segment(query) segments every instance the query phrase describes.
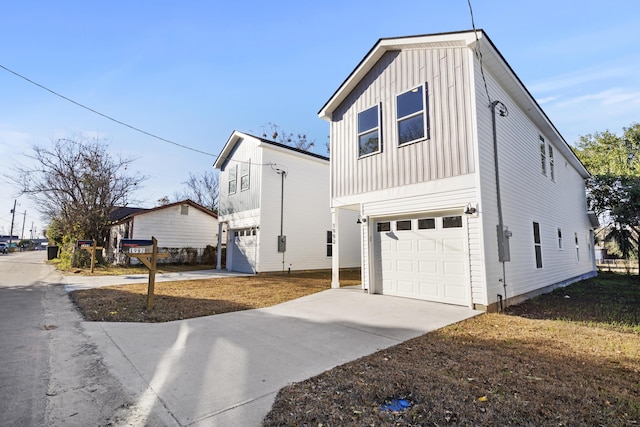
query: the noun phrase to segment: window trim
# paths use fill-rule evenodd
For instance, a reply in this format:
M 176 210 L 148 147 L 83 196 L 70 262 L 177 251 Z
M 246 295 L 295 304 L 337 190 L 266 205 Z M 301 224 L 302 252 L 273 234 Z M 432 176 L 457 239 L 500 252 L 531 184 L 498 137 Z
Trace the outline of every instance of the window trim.
M 373 155 L 378 154 L 382 152 L 382 115 L 381 117 L 382 108 L 381 103 L 378 103 L 369 107 L 368 107 L 357 113 L 356 117 L 357 141 L 357 150 L 358 158 L 364 158 Z M 360 141 L 360 137 L 373 132 L 377 130 L 378 136 L 378 145 L 376 150 L 366 153 L 362 154 L 361 151 Z M 374 108 L 376 109 L 377 126 L 361 131 L 359 127 L 359 119 L 360 115 Z
M 563 241 L 562 230 L 559 226 L 557 229 L 558 247 L 559 250 L 563 250 Z
M 395 100 L 395 131 L 397 146 L 402 147 L 430 139 L 430 131 L 428 93 L 428 83 L 427 82 L 411 88 L 410 89 L 396 95 Z M 422 89 L 422 109 L 416 112 L 406 115 L 402 117 L 398 117 L 398 101 L 401 96 L 420 88 Z M 403 142 L 400 142 L 400 137 L 399 124 L 402 122 L 418 116 L 422 113 L 423 121 L 423 127 L 424 135 L 420 138 L 415 139 Z
M 534 221 L 533 224 L 533 229 L 534 251 L 535 255 L 536 269 L 543 269 L 542 251 L 540 225 L 539 223 Z
M 547 176 L 547 154 L 546 143 L 544 137 L 540 135 L 539 137 L 540 141 L 540 153 L 541 167 L 541 171 L 544 176 Z
M 551 144 L 547 144 L 548 146 L 548 153 L 549 169 L 550 179 L 555 182 L 555 167 L 554 156 L 554 152 L 553 148 Z
M 229 195 L 238 193 L 237 192 L 237 164 L 235 164 L 230 167 L 228 177 L 229 177 L 228 182 L 228 193 Z M 233 184 L 233 192 L 232 189 L 232 182 Z M 233 171 L 233 175 L 232 174 Z
M 240 191 L 246 191 L 250 189 L 250 174 L 251 160 L 247 161 L 249 162 L 245 162 L 241 163 L 240 172 Z M 243 169 L 246 164 L 246 173 L 247 174 L 243 173 Z M 246 188 L 244 185 L 244 178 L 246 178 Z

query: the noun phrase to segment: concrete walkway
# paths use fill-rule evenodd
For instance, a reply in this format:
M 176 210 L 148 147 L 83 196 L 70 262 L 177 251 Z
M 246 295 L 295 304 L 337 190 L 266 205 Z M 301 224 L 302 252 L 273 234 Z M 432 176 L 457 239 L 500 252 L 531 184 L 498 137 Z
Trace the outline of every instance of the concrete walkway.
M 70 292 L 74 290 L 84 289 L 114 285 L 140 283 L 148 283 L 148 274 L 133 274 L 131 275 L 109 276 L 89 276 L 73 275 L 64 276 L 65 291 Z M 211 269 L 209 270 L 202 270 L 156 274 L 156 282 L 191 280 L 198 280 L 212 278 L 234 277 L 247 276 L 252 274 L 229 272 L 225 270 L 219 270 Z
M 123 425 L 144 425 L 151 416 L 171 426 L 259 426 L 271 407 L 279 389 L 291 383 L 301 381 L 339 365 L 480 313 L 468 308 L 395 297 L 368 294 L 359 289 L 332 289 L 272 307 L 159 324 L 84 322 L 86 332 L 102 353 L 105 363 L 135 399 L 129 419 L 123 421 Z

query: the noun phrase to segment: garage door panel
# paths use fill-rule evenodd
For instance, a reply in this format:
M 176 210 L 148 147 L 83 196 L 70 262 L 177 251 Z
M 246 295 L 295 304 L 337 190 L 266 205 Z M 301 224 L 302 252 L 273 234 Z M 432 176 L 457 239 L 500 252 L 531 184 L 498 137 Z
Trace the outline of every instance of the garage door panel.
M 418 251 L 421 252 L 435 252 L 437 249 L 437 245 L 435 240 L 431 239 L 421 239 L 419 240 L 418 241 Z
M 461 239 L 448 238 L 444 238 L 442 241 L 443 248 L 443 252 L 463 253 L 464 249 L 464 241 Z
M 464 263 L 460 262 L 450 262 L 446 261 L 448 262 L 443 262 L 443 271 L 445 275 L 465 276 L 465 267 Z
M 396 263 L 396 271 L 401 272 L 406 272 L 413 273 L 414 271 L 414 266 L 412 261 L 402 260 L 398 260 Z
M 409 297 L 447 303 L 466 305 L 468 301 L 468 288 L 466 243 L 464 228 L 442 228 L 441 218 L 435 218 L 437 228 L 418 229 L 416 220 L 414 217 L 411 231 L 385 232 L 375 232 L 374 241 L 376 282 L 378 282 L 378 290 L 385 294 Z M 396 229 L 394 220 L 388 220 L 392 225 L 392 230 Z
M 419 264 L 419 273 L 424 274 L 438 274 L 438 264 L 437 262 L 429 261 L 420 261 Z
M 396 250 L 399 252 L 413 252 L 414 248 L 414 241 L 410 240 L 398 240 L 397 243 Z

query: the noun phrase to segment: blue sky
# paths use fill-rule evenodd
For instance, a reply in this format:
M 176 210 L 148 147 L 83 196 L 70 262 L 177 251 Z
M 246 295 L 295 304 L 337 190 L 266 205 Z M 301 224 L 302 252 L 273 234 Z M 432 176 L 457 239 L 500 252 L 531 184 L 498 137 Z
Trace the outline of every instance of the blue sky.
M 133 167 L 149 177 L 135 197 L 147 208 L 164 196 L 173 196 L 190 174 L 208 171 L 233 129 L 260 134 L 265 124 L 275 123 L 288 132 L 305 133 L 316 142 L 316 153 L 325 154 L 323 147 L 328 138 L 328 124 L 316 116 L 322 106 L 379 38 L 472 29 L 467 0 L 325 1 L 228 2 L 147 0 L 98 2 L 72 1 L 26 1 L 4 3 L 2 12 L 0 64 L 86 106 L 145 131 L 213 155 L 186 150 L 147 136 L 80 108 L 0 69 L 0 153 L 4 174 L 35 145 L 48 146 L 53 139 L 82 135 L 97 136 L 107 141 L 113 153 L 137 158 Z M 640 1 L 522 1 L 472 0 L 476 28 L 483 28 L 569 144 L 577 141 L 580 135 L 607 130 L 618 133 L 640 119 L 640 49 L 637 45 L 637 32 L 640 27 Z M 0 176 L 0 234 L 9 234 L 15 190 Z M 33 223 L 39 234 L 45 224 L 27 197 L 19 197 L 14 234 L 21 234 L 23 214 L 26 210 L 26 236 Z

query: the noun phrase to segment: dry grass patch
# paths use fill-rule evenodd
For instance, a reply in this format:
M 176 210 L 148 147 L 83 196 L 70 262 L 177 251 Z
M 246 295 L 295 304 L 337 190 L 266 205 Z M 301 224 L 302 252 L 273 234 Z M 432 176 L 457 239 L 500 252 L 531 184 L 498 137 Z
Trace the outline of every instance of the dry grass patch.
M 153 310 L 146 311 L 147 284 L 121 285 L 74 291 L 69 295 L 87 321 L 142 322 L 163 322 L 218 314 L 242 310 L 267 307 L 331 288 L 331 273 L 326 271 L 319 272 L 297 272 L 290 274 L 274 274 L 253 276 L 171 282 L 160 282 L 155 284 L 155 302 Z M 359 270 L 341 272 L 341 283 L 344 286 L 360 284 L 360 274 Z
M 313 378 L 282 389 L 264 422 L 265 426 L 528 426 L 623 426 L 640 424 L 640 334 L 635 320 L 640 311 L 637 299 L 640 295 L 640 289 L 635 280 L 624 276 L 607 277 L 579 283 L 513 307 L 509 314 L 489 314 L 470 319 L 338 367 Z M 382 405 L 390 403 L 393 399 L 407 399 L 411 405 L 408 409 L 396 412 L 382 410 Z

